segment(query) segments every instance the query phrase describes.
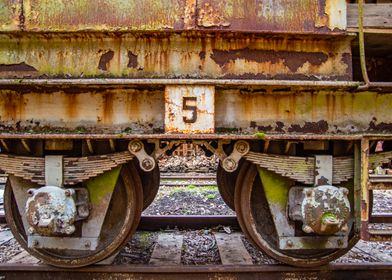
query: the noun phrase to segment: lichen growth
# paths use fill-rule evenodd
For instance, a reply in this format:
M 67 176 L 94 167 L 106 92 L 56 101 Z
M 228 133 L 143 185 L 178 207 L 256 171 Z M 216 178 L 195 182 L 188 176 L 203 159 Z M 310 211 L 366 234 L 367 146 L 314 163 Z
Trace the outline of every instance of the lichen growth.
M 119 176 L 121 168 L 120 166 L 106 172 L 103 174 L 91 179 L 86 182 L 86 186 L 89 192 L 90 200 L 92 205 L 99 205 L 104 198 L 113 191 Z
M 289 190 L 292 183 L 291 179 L 286 178 L 275 173 L 262 168 L 259 168 L 258 170 L 264 189 L 267 200 L 271 203 L 276 204 L 285 209 L 287 203 Z

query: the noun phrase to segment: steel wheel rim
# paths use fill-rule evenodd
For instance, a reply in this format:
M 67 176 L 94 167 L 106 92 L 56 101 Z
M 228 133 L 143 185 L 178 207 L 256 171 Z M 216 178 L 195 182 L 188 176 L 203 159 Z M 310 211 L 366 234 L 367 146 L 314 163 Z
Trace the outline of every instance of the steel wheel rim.
M 111 234 L 115 237 L 111 241 L 107 242 L 109 245 L 100 245 L 98 250 L 89 252 L 78 257 L 74 256 L 64 256 L 63 251 L 59 250 L 38 249 L 28 248 L 26 237 L 19 213 L 14 199 L 11 185 L 8 180 L 4 194 L 4 204 L 7 223 L 16 239 L 22 247 L 32 255 L 48 264 L 60 267 L 70 268 L 75 267 L 80 267 L 96 263 L 105 259 L 113 255 L 124 246 L 135 231 L 140 220 L 142 204 L 141 206 L 142 191 L 140 179 L 136 173 L 131 170 L 134 169 L 127 164 L 123 166 L 110 203 L 108 212 L 106 216 L 102 229 L 103 232 L 110 222 L 108 218 L 108 214 L 112 206 L 118 203 L 118 198 L 121 198 L 121 194 L 118 189 L 120 186 L 127 195 L 125 199 L 126 203 L 123 207 L 127 207 L 122 211 L 124 214 L 121 224 L 120 229 L 116 234 Z M 111 227 L 107 229 L 109 234 Z
M 231 173 L 228 172 L 224 170 L 221 166 L 221 160 L 218 165 L 216 178 L 217 182 L 218 189 L 221 196 L 226 205 L 234 211 L 235 211 L 235 194 L 236 178 L 237 178 L 242 166 L 245 164 L 248 164 L 248 162 L 244 160 L 240 160 L 237 170 Z
M 240 208 L 239 212 L 241 213 L 239 220 L 240 225 L 244 232 L 248 235 L 250 239 L 258 248 L 266 253 L 273 258 L 287 264 L 302 267 L 311 267 L 318 266 L 329 263 L 330 261 L 334 260 L 343 255 L 347 252 L 355 245 L 358 240 L 357 236 L 351 233 L 347 248 L 341 249 L 323 251 L 315 250 L 317 252 L 313 254 L 310 252 L 299 257 L 302 251 L 298 250 L 297 254 L 288 254 L 282 250 L 277 249 L 273 244 L 265 239 L 260 233 L 260 227 L 258 230 L 257 226 L 267 229 L 267 225 L 257 225 L 257 222 L 254 217 L 254 207 L 252 210 L 251 199 L 254 194 L 253 189 L 255 178 L 258 178 L 258 174 L 256 166 L 252 164 L 245 173 L 241 173 L 242 177 L 238 177 L 236 185 L 236 193 L 238 193 L 238 197 L 236 207 Z M 268 213 L 261 213 L 264 216 Z

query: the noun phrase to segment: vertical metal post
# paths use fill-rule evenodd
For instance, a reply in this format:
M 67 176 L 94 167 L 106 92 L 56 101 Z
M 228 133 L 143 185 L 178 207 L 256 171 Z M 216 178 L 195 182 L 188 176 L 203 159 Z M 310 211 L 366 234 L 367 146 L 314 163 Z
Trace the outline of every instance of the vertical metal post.
M 368 227 L 369 221 L 369 201 L 368 178 L 368 172 L 369 168 L 368 164 L 369 156 L 369 140 L 364 137 L 361 141 L 361 191 L 360 196 L 361 202 L 361 235 L 361 239 L 366 240 L 370 239 Z

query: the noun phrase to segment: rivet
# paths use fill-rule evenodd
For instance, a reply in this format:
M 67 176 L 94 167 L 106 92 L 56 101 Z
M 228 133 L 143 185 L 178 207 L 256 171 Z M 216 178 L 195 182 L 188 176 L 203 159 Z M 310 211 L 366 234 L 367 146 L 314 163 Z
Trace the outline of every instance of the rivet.
M 34 194 L 34 189 L 29 189 L 27 192 L 27 193 L 31 198 Z
M 139 141 L 132 141 L 129 145 L 129 149 L 134 153 L 135 153 L 141 150 L 142 148 L 142 143 Z
M 33 240 L 32 243 L 33 248 L 34 247 L 38 247 L 39 245 L 39 244 L 38 240 Z

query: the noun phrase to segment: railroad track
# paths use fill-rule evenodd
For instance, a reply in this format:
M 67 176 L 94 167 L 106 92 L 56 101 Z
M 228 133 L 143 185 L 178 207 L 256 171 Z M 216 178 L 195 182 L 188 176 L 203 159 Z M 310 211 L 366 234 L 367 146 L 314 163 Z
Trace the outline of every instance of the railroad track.
M 185 186 L 189 185 L 200 186 L 207 186 L 216 185 L 216 175 L 214 174 L 187 173 L 168 173 L 166 174 L 161 174 L 161 178 L 160 183 L 161 186 Z
M 343 279 L 348 278 L 353 280 L 384 279 L 391 279 L 392 266 L 385 264 L 334 264 L 322 267 L 307 269 L 279 265 L 269 266 L 237 266 L 239 265 L 227 266 L 216 265 L 210 266 L 161 266 L 139 265 L 99 266 L 92 266 L 84 268 L 68 270 L 42 265 L 8 264 L 0 265 L 0 279 L 27 279 L 31 280 L 60 279 L 140 279 L 180 280 L 185 279 L 191 280 L 196 279 L 272 279 L 318 279 L 322 280 L 327 279 Z

